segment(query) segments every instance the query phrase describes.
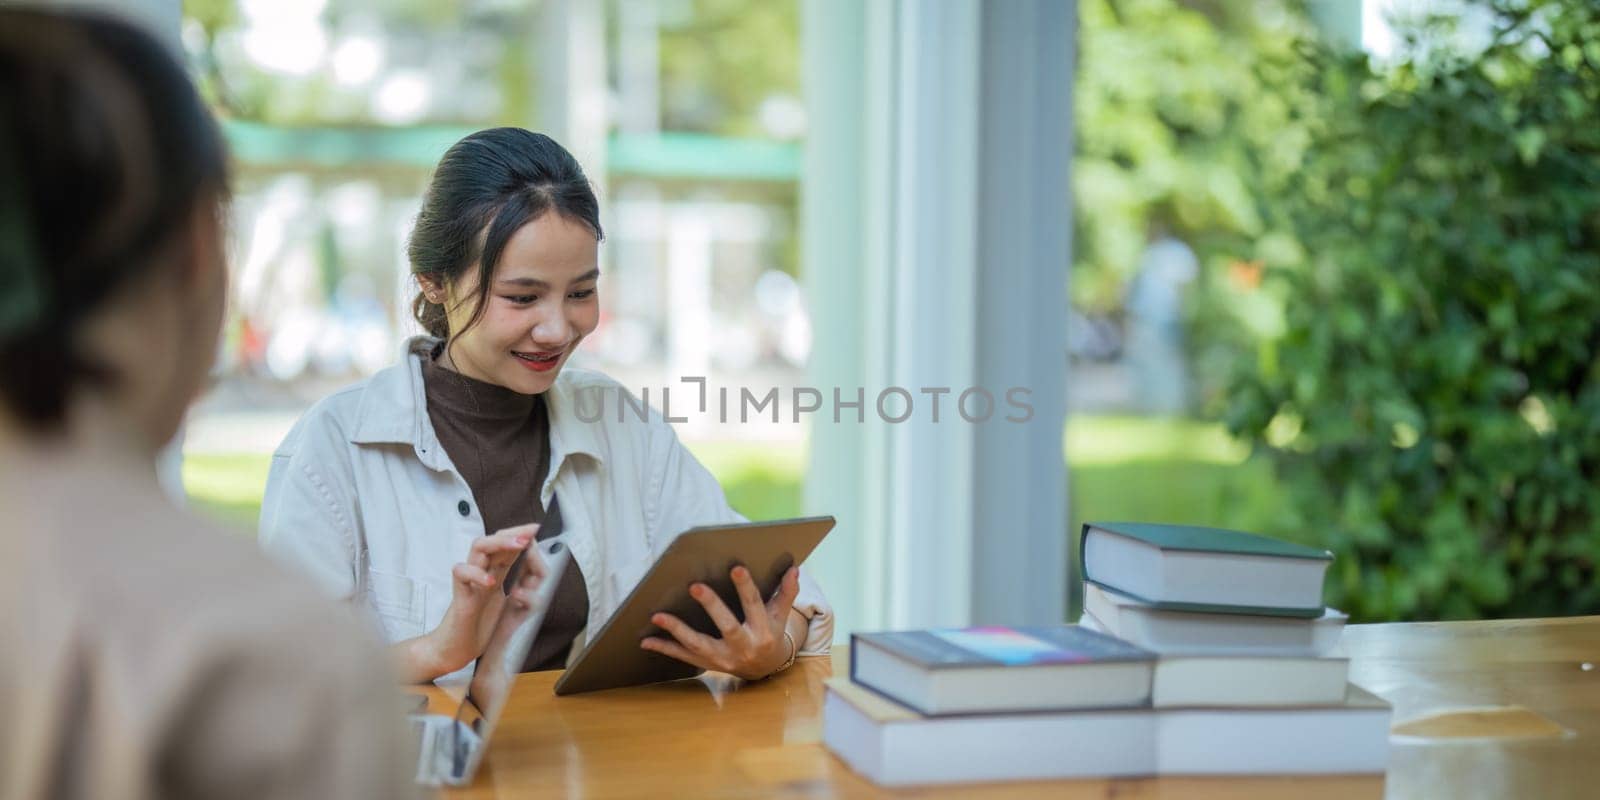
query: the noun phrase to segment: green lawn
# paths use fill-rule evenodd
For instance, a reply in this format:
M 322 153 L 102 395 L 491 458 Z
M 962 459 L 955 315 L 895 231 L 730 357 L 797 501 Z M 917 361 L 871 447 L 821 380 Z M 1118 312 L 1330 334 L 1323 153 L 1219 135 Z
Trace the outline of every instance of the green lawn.
M 734 509 L 751 518 L 797 517 L 800 512 L 800 477 L 805 471 L 805 453 L 799 448 L 774 448 L 770 445 L 747 445 L 743 443 L 703 443 L 689 448 L 720 480 Z M 267 486 L 267 468 L 272 460 L 267 453 L 194 454 L 184 457 L 184 486 L 196 508 L 244 531 L 253 531 L 261 511 L 261 492 Z
M 255 529 L 270 462 L 269 454 L 186 454 L 183 465 L 184 484 L 192 505 L 250 533 Z
M 738 443 L 691 444 L 692 451 L 722 482 L 731 504 L 742 513 L 754 519 L 767 519 L 797 516 L 800 512 L 801 481 L 805 466 L 805 453 L 800 448 Z M 183 469 L 184 482 L 193 505 L 245 531 L 254 530 L 271 458 L 266 454 L 192 454 L 186 456 Z
M 1067 433 L 1071 530 L 1077 530 L 1086 519 L 1166 521 L 1257 530 L 1276 513 L 1278 494 L 1268 465 L 1246 460 L 1249 449 L 1230 438 L 1219 425 L 1188 420 L 1084 416 L 1070 420 Z
M 1066 437 L 1070 496 L 1070 533 L 1074 541 L 1083 520 L 1095 519 L 1170 521 L 1258 530 L 1275 513 L 1278 494 L 1266 465 L 1245 460 L 1247 452 L 1217 425 L 1184 420 L 1113 417 L 1076 417 L 1069 424 Z M 768 519 L 799 515 L 805 455 L 801 448 L 739 443 L 692 444 L 693 452 L 721 481 L 733 506 L 751 519 Z M 184 478 L 194 504 L 248 531 L 254 529 L 270 457 L 253 455 L 192 455 L 185 460 Z

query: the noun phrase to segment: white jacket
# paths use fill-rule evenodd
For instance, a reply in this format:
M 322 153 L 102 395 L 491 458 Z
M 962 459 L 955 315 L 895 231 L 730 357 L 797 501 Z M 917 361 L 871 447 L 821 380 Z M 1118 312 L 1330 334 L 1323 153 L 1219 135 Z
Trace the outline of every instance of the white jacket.
M 451 599 L 451 567 L 465 559 L 472 542 L 486 532 L 472 493 L 438 441 L 426 409 L 420 359 L 408 342 L 401 362 L 320 401 L 300 419 L 274 454 L 262 507 L 259 538 L 267 552 L 307 574 L 335 597 L 359 602 L 370 610 L 391 643 L 423 634 L 438 626 Z M 693 526 L 746 521 L 729 507 L 719 483 L 687 450 L 654 408 L 642 421 L 631 406 L 618 422 L 622 386 L 606 375 L 567 366 L 546 395 L 549 423 L 550 468 L 539 495 L 543 506 L 559 493 L 567 545 L 585 580 L 590 603 L 586 632 L 597 632 L 674 537 Z M 801 654 L 828 653 L 833 635 L 832 612 L 816 584 L 802 570 L 797 609 L 811 621 Z M 605 395 L 605 413 L 594 423 L 577 417 L 574 392 L 591 387 L 601 391 L 584 393 L 584 416 L 593 417 L 599 394 Z

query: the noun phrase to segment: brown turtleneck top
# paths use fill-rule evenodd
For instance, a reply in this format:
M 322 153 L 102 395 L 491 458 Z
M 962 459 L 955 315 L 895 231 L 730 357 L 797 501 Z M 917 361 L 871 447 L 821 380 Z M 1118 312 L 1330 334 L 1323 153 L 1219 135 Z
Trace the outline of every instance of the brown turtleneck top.
M 525 395 L 504 387 L 464 376 L 436 363 L 443 344 L 438 343 L 423 352 L 423 375 L 427 410 L 439 441 L 471 490 L 487 532 L 545 519 L 539 493 L 550 469 L 548 414 L 543 395 Z M 577 562 L 569 562 L 522 671 L 563 669 L 572 643 L 585 626 L 590 602 L 585 583 Z M 536 538 L 547 539 L 547 531 L 541 529 Z

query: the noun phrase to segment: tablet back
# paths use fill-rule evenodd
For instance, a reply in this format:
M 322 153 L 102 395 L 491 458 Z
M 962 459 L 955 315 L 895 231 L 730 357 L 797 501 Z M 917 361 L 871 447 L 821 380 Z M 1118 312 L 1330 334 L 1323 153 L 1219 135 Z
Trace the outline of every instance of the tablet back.
M 667 634 L 649 621 L 656 612 L 671 612 L 698 631 L 713 636 L 721 635 L 707 613 L 687 590 L 694 581 L 712 587 L 738 619 L 744 620 L 743 608 L 729 572 L 735 565 L 744 564 L 751 572 L 764 599 L 772 597 L 789 567 L 803 562 L 835 524 L 833 516 L 693 528 L 676 538 L 607 622 L 600 629 L 555 686 L 555 694 L 562 695 L 679 679 L 699 674 L 698 668 L 638 647 L 642 638 Z

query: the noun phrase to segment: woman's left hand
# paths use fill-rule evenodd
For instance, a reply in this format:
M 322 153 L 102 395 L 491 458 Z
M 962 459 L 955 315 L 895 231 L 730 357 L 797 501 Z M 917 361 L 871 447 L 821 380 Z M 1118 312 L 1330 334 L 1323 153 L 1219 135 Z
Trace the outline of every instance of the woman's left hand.
M 739 565 L 730 572 L 744 611 L 744 622 L 740 622 L 712 589 L 703 583 L 691 584 L 690 593 L 705 609 L 721 634 L 720 638 L 699 633 L 673 614 L 657 613 L 650 620 L 673 637 L 650 637 L 641 641 L 641 648 L 665 655 L 703 669 L 729 673 L 751 681 L 768 676 L 789 660 L 792 648 L 799 646 L 784 635 L 799 588 L 797 568 L 791 567 L 785 574 L 775 595 L 764 604 L 749 570 Z

